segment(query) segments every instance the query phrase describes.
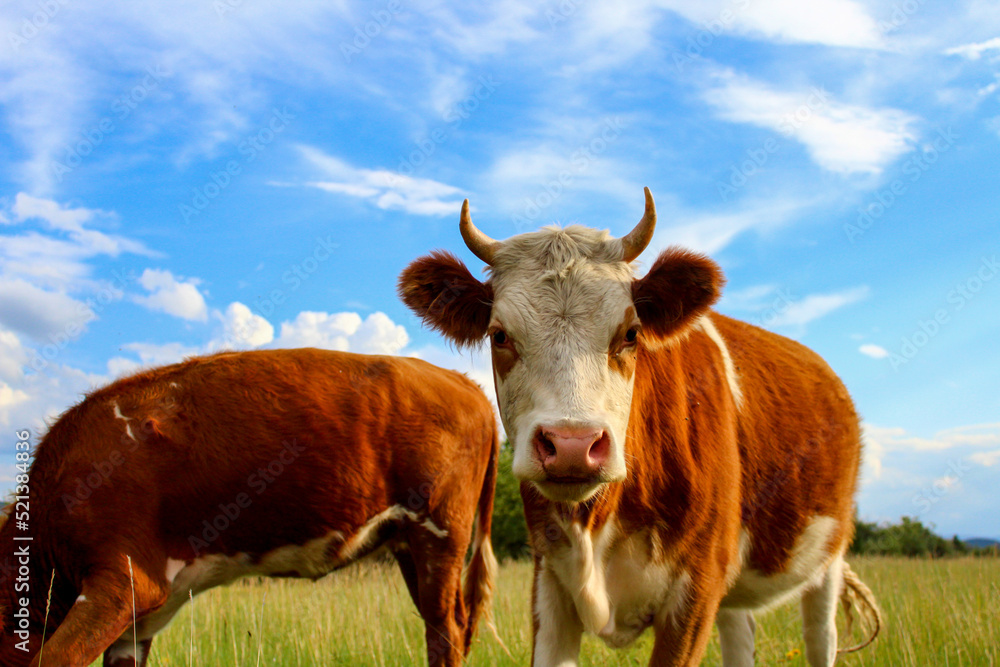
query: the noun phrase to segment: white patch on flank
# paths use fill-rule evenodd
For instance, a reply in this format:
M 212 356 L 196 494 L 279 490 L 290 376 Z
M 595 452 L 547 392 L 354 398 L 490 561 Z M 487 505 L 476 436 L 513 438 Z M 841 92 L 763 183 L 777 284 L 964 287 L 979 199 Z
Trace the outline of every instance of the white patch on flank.
M 75 602 L 80 603 L 87 602 L 87 599 L 85 595 L 81 594 L 82 595 L 79 595 Z
M 186 561 L 175 559 L 168 559 L 167 561 L 165 574 L 167 581 L 172 583 L 181 570 L 186 566 Z
M 119 406 L 116 401 L 112 401 L 112 405 L 114 409 L 114 414 L 115 418 L 125 421 L 125 427 L 127 435 L 132 439 L 135 440 L 131 427 L 129 423 L 132 419 L 132 418 L 124 416 L 121 411 Z
M 439 527 L 434 523 L 432 519 L 428 517 L 420 525 L 436 536 L 440 538 L 444 538 L 448 536 L 448 531 Z
M 795 542 L 788 565 L 784 571 L 774 575 L 767 576 L 753 569 L 744 569 L 720 605 L 725 608 L 756 609 L 775 606 L 797 595 L 807 586 L 815 586 L 824 575 L 829 564 L 836 556 L 829 551 L 829 543 L 838 526 L 838 522 L 834 517 L 814 516 L 810 520 L 806 528 Z
M 138 647 L 138 657 L 136 654 L 136 645 L 133 639 L 131 632 L 126 632 L 122 637 L 106 650 L 107 660 L 109 664 L 113 664 L 118 661 L 126 661 L 130 660 L 137 664 L 142 664 L 143 652 L 142 647 Z
M 695 328 L 700 328 L 718 347 L 722 357 L 727 381 L 731 391 L 735 406 L 738 410 L 742 405 L 743 397 L 738 375 L 727 345 L 709 315 L 705 315 L 695 324 Z
M 373 547 L 380 527 L 388 523 L 405 520 L 417 522 L 424 518 L 402 506 L 394 505 L 371 518 L 349 536 L 340 531 L 333 531 L 300 545 L 286 545 L 264 553 L 256 563 L 247 553 L 238 553 L 232 556 L 209 554 L 188 562 L 174 559 L 168 559 L 165 574 L 171 585 L 171 591 L 166 603 L 154 612 L 139 620 L 137 634 L 140 640 L 153 637 L 167 625 L 177 612 L 191 597 L 211 588 L 228 584 L 241 577 L 250 576 L 296 575 L 300 577 L 316 579 L 348 564 Z M 448 534 L 426 518 L 421 525 L 440 536 Z

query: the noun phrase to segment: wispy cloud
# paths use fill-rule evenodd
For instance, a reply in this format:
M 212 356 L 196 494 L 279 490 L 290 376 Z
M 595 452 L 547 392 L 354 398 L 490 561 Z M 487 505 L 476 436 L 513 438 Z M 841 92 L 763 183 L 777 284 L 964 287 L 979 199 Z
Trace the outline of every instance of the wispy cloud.
M 771 322 L 771 326 L 777 327 L 796 326 L 800 327 L 825 316 L 839 309 L 859 301 L 867 297 L 870 291 L 867 285 L 832 293 L 808 295 L 800 300 L 790 303 L 783 311 L 779 312 Z
M 711 25 L 715 30 L 738 34 L 767 41 L 821 44 L 831 46 L 866 48 L 879 48 L 883 46 L 883 39 L 877 23 L 862 4 L 851 0 L 817 0 L 807 3 L 801 3 L 794 0 L 716 0 L 695 3 L 682 0 L 668 0 L 666 6 L 700 25 Z
M 881 359 L 889 357 L 890 355 L 889 351 L 878 345 L 868 343 L 870 344 L 864 344 L 859 347 L 859 352 L 874 359 Z
M 971 60 L 978 60 L 984 54 L 996 52 L 1000 55 L 1000 37 L 996 37 L 986 41 L 977 43 L 972 43 L 950 48 L 943 51 L 947 55 L 959 55 Z
M 776 90 L 763 83 L 724 69 L 715 74 L 715 83 L 704 90 L 703 97 L 722 119 L 770 129 L 802 143 L 815 163 L 826 170 L 845 174 L 860 173 L 877 174 L 898 157 L 911 149 L 917 138 L 913 127 L 919 120 L 911 114 L 897 109 L 877 109 L 835 101 L 833 94 L 821 88 L 786 91 Z
M 77 338 L 96 316 L 95 305 L 86 298 L 99 295 L 103 305 L 121 298 L 125 280 L 118 273 L 112 278 L 94 278 L 94 261 L 101 256 L 114 258 L 124 254 L 157 256 L 139 241 L 97 230 L 92 226 L 113 224 L 116 220 L 114 214 L 93 209 L 66 206 L 52 200 L 34 197 L 22 192 L 16 195 L 3 229 L 3 242 L 0 246 L 0 324 L 34 339 L 49 342 L 54 335 L 61 341 Z
M 368 200 L 381 209 L 401 210 L 416 215 L 451 215 L 460 208 L 464 192 L 459 188 L 429 179 L 411 177 L 384 169 L 369 169 L 355 167 L 340 159 L 308 146 L 299 146 L 300 152 L 314 167 L 318 167 L 328 180 L 308 181 L 306 185 L 334 193 Z

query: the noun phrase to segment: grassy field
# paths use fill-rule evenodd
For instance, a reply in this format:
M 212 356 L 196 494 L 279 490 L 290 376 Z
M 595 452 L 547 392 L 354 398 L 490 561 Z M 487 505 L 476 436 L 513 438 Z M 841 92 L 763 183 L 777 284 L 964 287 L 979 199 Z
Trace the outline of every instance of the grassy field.
M 161 666 L 351 665 L 424 665 L 423 626 L 407 594 L 402 578 L 393 567 L 363 563 L 314 583 L 292 580 L 273 580 L 243 583 L 207 592 L 179 613 L 173 624 L 154 641 L 151 664 Z M 1000 665 L 1000 559 L 913 560 L 889 558 L 852 559 L 852 567 L 875 592 L 887 622 L 881 636 L 871 647 L 842 659 L 841 665 L 937 667 Z M 501 567 L 495 609 L 498 631 L 514 657 L 508 657 L 486 629 L 481 629 L 468 665 L 528 665 L 530 660 L 530 563 L 507 563 Z M 758 617 L 757 665 L 805 665 L 797 605 L 789 605 Z M 647 665 L 653 638 L 648 631 L 629 649 L 613 651 L 592 637 L 585 637 L 581 665 Z M 720 665 L 718 644 L 714 638 L 702 665 Z

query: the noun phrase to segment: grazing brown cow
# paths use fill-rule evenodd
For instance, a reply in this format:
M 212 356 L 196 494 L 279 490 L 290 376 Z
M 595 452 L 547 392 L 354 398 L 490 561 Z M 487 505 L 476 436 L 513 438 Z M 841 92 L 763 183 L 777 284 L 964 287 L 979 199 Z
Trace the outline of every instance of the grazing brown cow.
M 423 320 L 459 345 L 474 345 L 488 336 L 501 415 L 513 448 L 513 472 L 520 480 L 534 555 L 534 665 L 576 666 L 582 632 L 589 631 L 616 648 L 631 643 L 648 627 L 656 629 L 651 666 L 697 666 L 717 621 L 725 667 L 753 665 L 753 611 L 801 594 L 807 658 L 814 667 L 832 665 L 838 651 L 834 615 L 838 596 L 860 596 L 872 622 L 878 614 L 872 595 L 842 561 L 853 532 L 853 501 L 860 459 L 859 423 L 846 389 L 822 359 L 798 343 L 710 311 L 724 282 L 720 268 L 707 257 L 675 248 L 661 254 L 644 278 L 635 279 L 632 264 L 651 239 L 655 222 L 654 204 L 647 188 L 645 216 L 631 233 L 619 240 L 586 227 L 548 228 L 497 242 L 473 227 L 465 202 L 460 227 L 467 246 L 490 267 L 489 279 L 482 284 L 454 256 L 440 251 L 414 261 L 400 276 L 400 296 Z
M 393 553 L 426 627 L 429 664 L 458 666 L 468 651 L 478 619 L 488 612 L 496 563 L 489 540 L 498 443 L 493 408 L 479 387 L 464 376 L 415 359 L 299 349 L 216 354 L 133 375 L 95 392 L 61 416 L 37 446 L 29 477 L 30 503 L 27 529 L 9 517 L 0 532 L 1 665 L 38 665 L 50 577 L 54 582 L 42 659 L 46 667 L 87 666 L 103 653 L 105 666 L 146 665 L 152 639 L 192 595 L 246 575 L 319 578 L 385 546 Z M 471 539 L 475 548 L 462 585 L 462 569 Z M 28 588 L 20 587 L 22 565 Z

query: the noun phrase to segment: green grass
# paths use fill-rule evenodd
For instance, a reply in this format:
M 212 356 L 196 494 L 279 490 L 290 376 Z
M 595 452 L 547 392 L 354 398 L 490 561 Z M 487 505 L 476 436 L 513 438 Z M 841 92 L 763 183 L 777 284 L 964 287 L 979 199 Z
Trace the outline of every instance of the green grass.
M 262 665 L 425 665 L 422 623 L 410 600 L 400 574 L 391 566 L 366 563 L 343 570 L 316 583 L 293 580 L 269 580 L 240 583 L 204 593 L 180 612 L 172 625 L 154 640 L 151 665 L 177 667 L 192 665 L 249 666 Z M 874 645 L 838 661 L 838 665 L 938 667 L 1000 665 L 1000 559 L 911 560 L 892 558 L 853 558 L 850 565 L 873 590 L 883 609 L 886 626 Z M 514 658 L 507 656 L 485 628 L 481 628 L 468 665 L 528 665 L 530 661 L 530 563 L 516 562 L 501 566 L 494 609 L 499 632 Z M 757 665 L 805 665 L 797 605 L 791 604 L 758 616 Z M 593 637 L 585 637 L 581 665 L 647 665 L 653 638 L 648 630 L 631 648 L 613 651 Z M 702 665 L 720 665 L 718 642 L 713 639 Z

